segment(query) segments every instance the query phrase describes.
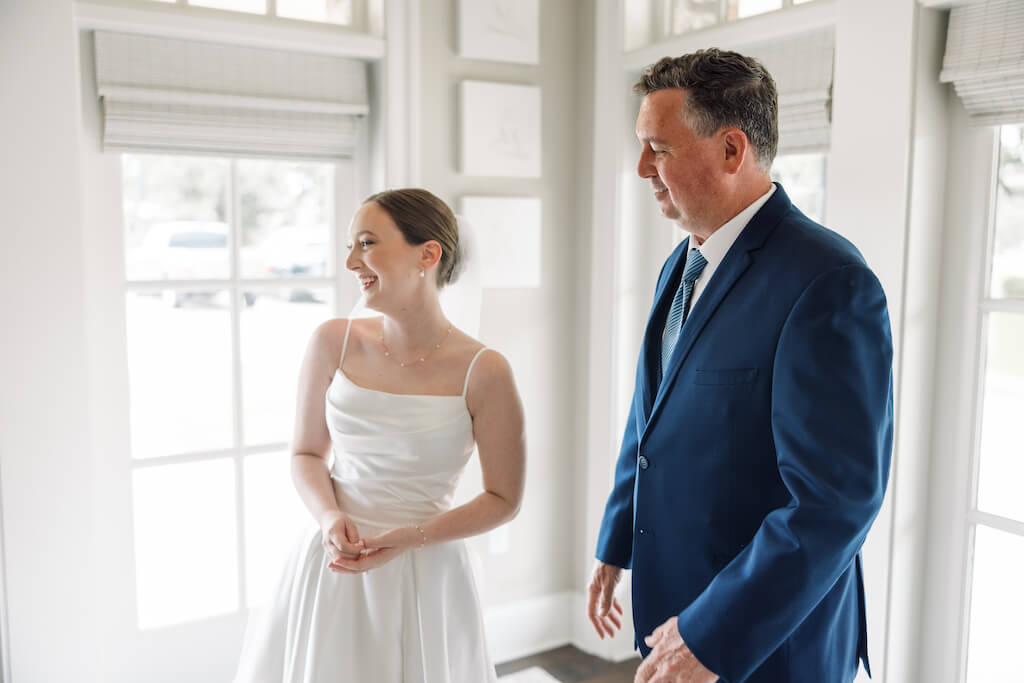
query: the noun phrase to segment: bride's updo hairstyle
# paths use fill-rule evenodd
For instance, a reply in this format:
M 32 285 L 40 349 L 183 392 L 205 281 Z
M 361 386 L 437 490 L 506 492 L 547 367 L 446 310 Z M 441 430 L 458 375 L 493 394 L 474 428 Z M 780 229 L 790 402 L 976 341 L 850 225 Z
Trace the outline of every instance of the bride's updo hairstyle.
M 463 255 L 460 249 L 457 222 L 454 214 L 447 204 L 429 191 L 418 188 L 405 188 L 385 191 L 371 195 L 363 203 L 374 202 L 387 212 L 410 245 L 419 245 L 431 240 L 437 241 L 441 246 L 442 252 L 437 273 L 437 284 L 439 288 L 457 280 Z

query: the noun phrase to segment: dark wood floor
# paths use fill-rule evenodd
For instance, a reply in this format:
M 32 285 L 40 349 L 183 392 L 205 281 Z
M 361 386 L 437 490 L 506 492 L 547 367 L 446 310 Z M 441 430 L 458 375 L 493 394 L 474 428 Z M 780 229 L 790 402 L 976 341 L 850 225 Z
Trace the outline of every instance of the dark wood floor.
M 611 662 L 585 653 L 572 646 L 567 646 L 498 665 L 497 670 L 498 677 L 532 667 L 539 667 L 563 683 L 632 683 L 636 669 L 640 661 L 639 657 L 618 663 Z

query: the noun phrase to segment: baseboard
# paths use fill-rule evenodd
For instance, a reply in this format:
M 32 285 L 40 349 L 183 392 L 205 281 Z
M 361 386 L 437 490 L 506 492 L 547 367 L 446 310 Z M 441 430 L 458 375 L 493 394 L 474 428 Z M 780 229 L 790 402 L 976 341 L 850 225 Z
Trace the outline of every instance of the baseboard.
M 628 611 L 624 618 L 623 630 L 613 638 L 602 640 L 597 636 L 586 614 L 586 602 L 582 592 L 563 591 L 485 610 L 484 619 L 490 653 L 496 663 L 506 662 L 571 644 L 587 653 L 614 661 L 620 661 L 635 656 L 631 621 Z
M 572 627 L 571 614 L 574 604 L 574 594 L 568 590 L 486 609 L 484 614 L 485 630 L 492 659 L 497 663 L 509 661 L 566 645 L 571 642 Z

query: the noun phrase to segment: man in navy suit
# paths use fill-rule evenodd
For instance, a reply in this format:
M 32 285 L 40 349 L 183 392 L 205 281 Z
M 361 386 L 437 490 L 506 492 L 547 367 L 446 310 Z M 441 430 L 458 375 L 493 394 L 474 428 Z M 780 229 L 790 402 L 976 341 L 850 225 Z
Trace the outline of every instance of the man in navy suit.
M 845 683 L 854 680 L 860 661 L 869 670 L 860 548 L 883 500 L 890 464 L 892 437 L 892 344 L 886 300 L 880 283 L 853 244 L 804 216 L 768 174 L 778 145 L 777 96 L 773 79 L 758 61 L 735 53 L 713 49 L 662 60 L 647 68 L 634 90 L 644 96 L 635 128 L 641 147 L 638 174 L 649 181 L 660 210 L 688 235 L 663 265 L 638 364 L 634 397 L 598 541 L 597 562 L 589 589 L 589 616 L 602 638 L 620 627 L 621 610 L 612 593 L 623 569 L 632 569 L 635 641 L 644 657 L 636 681 L 759 683 Z

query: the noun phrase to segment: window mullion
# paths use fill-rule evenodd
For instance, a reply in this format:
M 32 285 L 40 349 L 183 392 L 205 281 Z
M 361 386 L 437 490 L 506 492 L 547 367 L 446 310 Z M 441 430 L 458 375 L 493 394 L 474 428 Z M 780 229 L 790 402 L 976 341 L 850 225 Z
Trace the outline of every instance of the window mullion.
M 975 509 L 970 513 L 970 522 L 975 525 L 984 525 L 1014 535 L 1024 537 L 1024 522 L 985 512 Z
M 981 310 L 990 313 L 1004 313 L 1024 315 L 1024 298 L 1008 299 L 983 299 L 980 305 Z
M 242 243 L 242 233 L 240 203 L 240 194 L 238 190 L 238 159 L 232 159 L 230 164 L 228 213 L 230 254 L 231 302 L 232 385 L 235 474 L 235 485 L 238 580 L 238 604 L 240 610 L 245 610 L 247 593 L 245 520 L 244 453 L 243 446 L 244 432 L 243 413 L 241 343 L 241 312 L 244 305 L 244 294 L 240 285 L 240 251 Z
M 972 609 L 976 528 L 979 522 L 985 523 L 989 516 L 977 510 L 980 473 L 981 441 L 984 413 L 985 378 L 988 350 L 988 325 L 990 316 L 986 306 L 991 287 L 991 280 L 995 226 L 995 216 L 1000 154 L 1000 137 L 998 131 L 993 137 L 988 168 L 988 186 L 984 201 L 985 228 L 982 234 L 982 251 L 983 265 L 977 276 L 981 282 L 976 282 L 974 314 L 974 358 L 971 376 L 973 383 L 973 410 L 971 420 L 970 462 L 968 476 L 968 489 L 966 517 L 968 528 L 967 541 L 962 561 L 961 603 L 958 650 L 958 680 L 966 680 L 970 639 L 970 621 Z

